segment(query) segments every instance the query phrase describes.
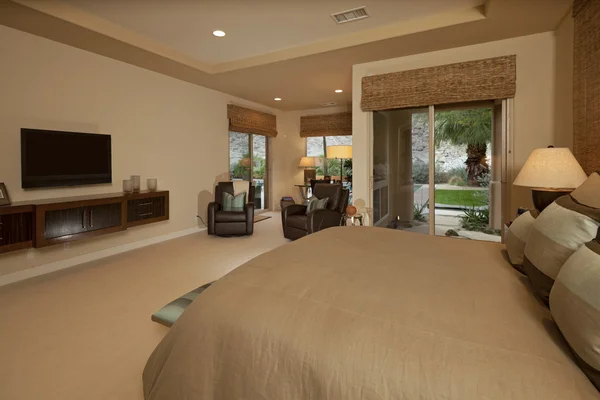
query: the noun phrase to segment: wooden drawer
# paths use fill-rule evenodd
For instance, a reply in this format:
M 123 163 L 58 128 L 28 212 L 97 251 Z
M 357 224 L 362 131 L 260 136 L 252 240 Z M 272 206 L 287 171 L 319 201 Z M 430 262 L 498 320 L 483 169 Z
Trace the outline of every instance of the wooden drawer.
M 127 223 L 128 227 L 136 226 L 160 221 L 168 219 L 168 192 L 161 192 L 154 194 L 147 194 L 143 196 L 136 196 L 127 200 Z

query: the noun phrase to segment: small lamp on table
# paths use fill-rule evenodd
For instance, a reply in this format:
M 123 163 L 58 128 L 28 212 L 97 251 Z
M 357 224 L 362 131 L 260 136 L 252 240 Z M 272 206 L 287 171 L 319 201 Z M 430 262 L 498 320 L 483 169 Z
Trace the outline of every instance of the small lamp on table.
M 310 179 L 316 179 L 316 170 L 317 162 L 315 157 L 310 157 L 304 156 L 306 157 L 302 157 L 298 168 L 304 168 L 304 184 L 310 184 Z
M 556 148 L 550 146 L 546 148 L 535 149 L 530 155 L 517 177 L 513 183 L 516 186 L 532 187 L 532 197 L 535 208 L 540 212 L 557 199 L 562 196 L 570 193 L 587 179 L 587 175 L 573 155 L 569 148 Z

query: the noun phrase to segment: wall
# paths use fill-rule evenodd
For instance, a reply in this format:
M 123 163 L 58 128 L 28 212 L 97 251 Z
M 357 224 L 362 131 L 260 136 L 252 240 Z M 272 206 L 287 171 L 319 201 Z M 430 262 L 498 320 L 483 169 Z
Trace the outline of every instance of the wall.
M 370 74 L 379 74 L 507 55 L 517 54 L 517 90 L 514 102 L 512 127 L 514 135 L 513 154 L 512 181 L 533 149 L 539 147 L 544 147 L 555 142 L 556 127 L 555 114 L 555 89 L 556 85 L 555 72 L 555 37 L 553 32 L 539 34 L 404 57 L 357 65 L 353 66 L 353 135 L 354 157 L 353 164 L 354 198 L 364 200 L 368 205 L 370 200 L 369 179 L 372 174 L 370 170 L 370 159 L 372 114 L 360 111 L 361 78 Z M 511 194 L 511 208 L 515 213 L 518 206 L 532 207 L 530 191 L 525 188 L 514 187 Z
M 303 183 L 303 170 L 298 167 L 301 157 L 306 155 L 306 142 L 305 138 L 300 137 L 300 117 L 308 115 L 320 115 L 344 112 L 348 112 L 348 107 L 343 106 L 341 107 L 332 107 L 297 111 L 277 112 L 277 122 L 278 136 L 272 147 L 275 158 L 273 164 L 272 183 L 273 181 L 272 192 L 274 200 L 273 205 L 279 210 L 279 202 L 282 196 L 293 196 L 297 203 L 302 201 L 299 189 L 293 185 Z
M 197 230 L 196 214 L 206 215 L 206 204 L 211 200 L 215 179 L 228 171 L 228 123 L 225 104 L 231 102 L 270 112 L 274 110 L 166 76 L 15 30 L 0 26 L 0 85 L 2 93 L 0 100 L 0 181 L 5 183 L 13 201 L 121 191 L 121 181 L 133 174 L 142 175 L 142 189 L 147 177 L 158 177 L 160 188 L 170 190 L 170 221 L 132 229 L 125 232 L 73 243 L 66 248 L 60 245 L 42 249 L 33 249 L 0 255 L 0 276 L 50 263 L 60 263 L 76 257 L 160 236 Z M 103 133 L 112 134 L 113 166 L 113 184 L 84 187 L 22 191 L 20 181 L 20 127 Z M 276 152 L 280 146 L 278 137 L 272 143 Z
M 555 144 L 556 146 L 573 148 L 573 54 L 574 32 L 574 21 L 570 9 L 554 33 L 555 37 L 556 45 L 555 63 L 556 67 L 555 82 L 556 91 L 555 100 Z

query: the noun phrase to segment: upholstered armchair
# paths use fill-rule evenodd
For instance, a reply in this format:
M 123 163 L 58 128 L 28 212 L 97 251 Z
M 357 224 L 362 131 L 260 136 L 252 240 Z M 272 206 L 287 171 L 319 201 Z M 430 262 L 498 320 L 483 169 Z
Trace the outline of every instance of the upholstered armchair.
M 287 239 L 295 240 L 310 234 L 330 227 L 339 226 L 344 212 L 348 204 L 349 196 L 348 190 L 344 189 L 341 184 L 317 183 L 314 188 L 313 195 L 319 199 L 327 197 L 329 199 L 325 209 L 311 211 L 310 213 L 306 214 L 307 206 L 298 204 L 285 207 L 282 211 L 282 223 L 284 235 Z
M 222 206 L 223 196 L 223 192 L 234 194 L 233 182 L 219 182 L 215 189 L 215 201 L 208 204 L 208 234 L 221 236 L 244 235 L 252 235 L 254 224 L 254 205 L 255 187 L 249 184 L 249 192 L 247 196 L 248 201 L 244 208 L 244 211 L 223 211 Z

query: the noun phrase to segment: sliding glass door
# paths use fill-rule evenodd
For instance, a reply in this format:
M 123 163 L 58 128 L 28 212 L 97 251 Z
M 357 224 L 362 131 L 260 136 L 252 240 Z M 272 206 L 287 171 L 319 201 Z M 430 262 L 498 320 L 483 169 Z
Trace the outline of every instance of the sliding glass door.
M 507 100 L 439 106 L 431 106 L 427 108 L 373 111 L 373 191 L 372 195 L 373 225 L 419 233 L 479 240 L 500 241 L 500 235 L 505 194 L 507 144 Z
M 373 222 L 375 226 L 385 227 L 427 234 L 429 230 L 429 124 L 427 108 L 374 111 L 373 150 Z
M 229 151 L 230 179 L 251 181 L 255 187 L 255 195 L 254 202 L 255 210 L 267 210 L 269 207 L 269 197 L 268 162 L 269 140 L 266 136 L 246 134 L 235 132 L 229 132 Z
M 252 143 L 252 181 L 255 186 L 255 206 L 257 210 L 263 210 L 268 209 L 268 190 L 267 167 L 268 137 L 257 135 L 252 135 L 251 139 Z

